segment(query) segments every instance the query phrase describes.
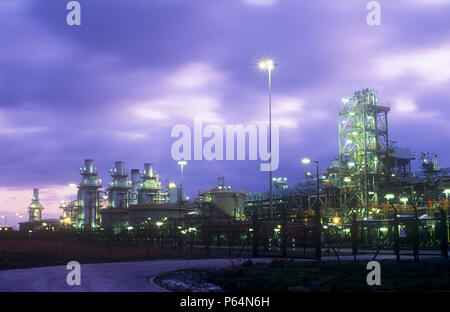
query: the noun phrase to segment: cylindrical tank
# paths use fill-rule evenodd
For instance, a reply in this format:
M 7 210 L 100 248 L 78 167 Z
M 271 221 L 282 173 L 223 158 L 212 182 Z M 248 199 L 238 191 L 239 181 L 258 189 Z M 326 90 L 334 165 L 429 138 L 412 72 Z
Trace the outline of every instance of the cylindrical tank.
M 144 171 L 143 176 L 146 177 L 153 177 L 154 175 L 153 168 L 153 164 L 149 163 L 145 163 L 144 166 Z
M 140 182 L 140 170 L 138 169 L 132 169 L 131 172 L 131 179 L 132 185 L 131 196 L 131 200 L 130 200 L 132 205 L 136 205 L 138 202 L 138 189 Z
M 90 159 L 86 159 L 84 163 L 85 163 L 85 171 L 88 173 L 93 174 L 94 172 L 94 160 Z
M 39 190 L 38 188 L 34 188 L 33 191 L 33 200 L 34 200 L 38 201 L 39 199 Z
M 125 173 L 124 165 L 124 161 L 116 161 L 115 164 L 115 173 L 119 175 L 124 175 Z
M 245 194 L 240 192 L 227 191 L 221 192 L 223 191 L 213 191 L 209 193 L 211 194 L 212 202 L 216 204 L 219 209 L 226 214 L 236 219 L 240 219 L 244 211 L 245 201 Z
M 81 229 L 81 227 L 88 228 L 96 228 L 98 221 L 98 216 L 97 214 L 99 206 L 99 190 L 102 186 L 94 167 L 94 160 L 87 159 L 84 161 L 85 167 L 81 172 L 82 178 L 78 186 L 78 192 L 77 196 L 78 210 L 77 212 L 78 216 L 77 224 Z

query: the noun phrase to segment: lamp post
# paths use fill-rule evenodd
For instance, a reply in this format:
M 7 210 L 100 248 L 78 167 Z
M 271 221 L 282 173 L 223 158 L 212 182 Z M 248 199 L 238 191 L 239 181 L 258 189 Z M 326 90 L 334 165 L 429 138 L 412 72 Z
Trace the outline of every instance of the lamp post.
M 2 215 L 1 218 L 5 219 L 5 227 L 7 227 L 7 216 L 6 215 Z
M 183 170 L 185 165 L 187 165 L 187 161 L 183 160 L 181 160 L 176 164 L 180 165 L 181 171 L 181 175 L 180 192 L 179 201 L 181 205 L 182 194 L 183 182 Z
M 320 193 L 319 170 L 319 162 L 316 160 L 311 160 L 308 158 L 303 158 L 302 161 L 303 164 L 307 165 L 313 162 L 316 164 L 316 196 L 317 194 L 315 209 L 315 229 L 316 233 L 315 238 L 315 249 L 316 259 L 321 262 L 321 218 L 320 198 Z
M 268 73 L 268 81 L 269 103 L 269 149 L 270 159 L 269 182 L 269 202 L 270 218 L 273 219 L 273 213 L 272 192 L 272 183 L 273 185 L 272 176 L 271 158 L 272 146 L 272 133 L 271 129 L 272 121 L 271 96 L 271 75 L 273 68 L 279 64 L 275 64 L 272 60 L 264 60 L 260 62 L 259 62 L 258 66 L 260 70 L 269 72 Z
M 16 213 L 16 215 L 19 219 L 19 223 L 21 223 L 21 220 L 23 217 L 24 216 L 19 213 Z

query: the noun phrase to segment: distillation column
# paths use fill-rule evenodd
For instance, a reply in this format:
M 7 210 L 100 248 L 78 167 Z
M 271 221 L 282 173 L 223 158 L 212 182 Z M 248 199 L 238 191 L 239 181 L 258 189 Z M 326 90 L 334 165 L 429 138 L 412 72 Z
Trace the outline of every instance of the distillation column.
M 99 190 L 102 186 L 101 181 L 98 177 L 98 173 L 95 171 L 94 164 L 94 160 L 88 159 L 84 161 L 84 167 L 79 169 L 82 177 L 81 181 L 78 187 L 77 202 L 78 200 L 78 217 L 77 224 L 79 228 L 92 229 L 96 227 L 99 223 L 98 208 L 99 210 Z
M 132 188 L 132 182 L 128 180 L 128 174 L 125 172 L 124 163 L 123 161 L 115 161 L 115 168 L 110 170 L 113 181 L 109 185 L 108 190 L 108 194 L 109 206 L 113 208 L 121 208 L 126 209 L 129 205 L 130 196 L 130 192 Z
M 42 211 L 45 207 L 40 203 L 39 198 L 39 189 L 35 188 L 34 190 L 33 188 L 33 197 L 30 204 L 28 208 L 29 216 L 29 221 L 40 221 L 42 218 Z

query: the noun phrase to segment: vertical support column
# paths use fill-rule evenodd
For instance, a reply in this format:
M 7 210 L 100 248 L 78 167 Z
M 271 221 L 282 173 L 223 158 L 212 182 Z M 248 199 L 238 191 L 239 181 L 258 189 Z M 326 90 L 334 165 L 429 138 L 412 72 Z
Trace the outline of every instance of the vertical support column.
M 416 219 L 414 219 L 413 226 L 413 250 L 414 262 L 418 262 L 419 260 L 419 239 L 418 226 L 418 222 L 420 222 Z
M 253 220 L 252 243 L 252 256 L 253 258 L 257 258 L 258 256 L 258 241 L 259 229 L 257 217 L 256 208 L 255 209 L 253 215 Z
M 352 250 L 353 255 L 355 262 L 357 259 L 358 249 L 358 245 L 359 237 L 358 239 L 359 231 L 357 220 L 357 216 L 354 213 L 352 217 L 351 230 Z
M 440 207 L 441 223 L 441 250 L 444 257 L 444 258 L 448 260 L 448 231 L 447 214 L 444 208 Z
M 400 261 L 400 257 L 399 242 L 399 231 L 398 227 L 399 225 L 397 215 L 396 213 L 394 216 L 393 224 L 394 228 L 393 234 L 394 232 L 394 251 L 396 256 L 396 260 L 399 261 Z

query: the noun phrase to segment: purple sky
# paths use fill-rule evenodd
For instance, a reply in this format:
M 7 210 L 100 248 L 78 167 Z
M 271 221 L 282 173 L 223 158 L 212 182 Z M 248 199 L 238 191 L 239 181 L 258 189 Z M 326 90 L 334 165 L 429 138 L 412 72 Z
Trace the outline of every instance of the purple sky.
M 368 0 L 328 1 L 282 0 L 139 0 L 80 0 L 82 8 L 82 26 L 69 27 L 66 23 L 66 0 L 0 0 L 0 142 L 3 151 L 0 155 L 0 211 L 25 212 L 34 187 L 40 187 L 46 215 L 58 212 L 57 202 L 73 193 L 67 185 L 79 181 L 78 169 L 85 158 L 93 158 L 104 182 L 109 181 L 107 173 L 116 160 L 124 160 L 127 168 L 142 168 L 144 162 L 152 162 L 162 179 L 180 180 L 179 168 L 170 155 L 172 126 L 180 123 L 192 126 L 194 117 L 201 116 L 207 122 L 223 125 L 261 123 L 267 119 L 267 76 L 257 70 L 257 61 L 268 56 L 280 63 L 273 75 L 273 121 L 280 124 L 280 166 L 273 176 L 286 176 L 291 185 L 301 180 L 305 171 L 299 160 L 303 156 L 319 159 L 324 168 L 338 154 L 337 115 L 343 98 L 362 88 L 377 88 L 381 101 L 389 102 L 392 109 L 390 116 L 391 138 L 416 152 L 428 151 L 437 153 L 443 167 L 449 167 L 450 118 L 450 0 L 381 0 L 381 26 L 368 26 L 366 20 Z M 195 196 L 197 190 L 215 186 L 218 173 L 224 173 L 228 185 L 249 191 L 267 189 L 267 173 L 259 172 L 259 161 L 191 161 L 185 169 L 185 182 L 190 196 Z

